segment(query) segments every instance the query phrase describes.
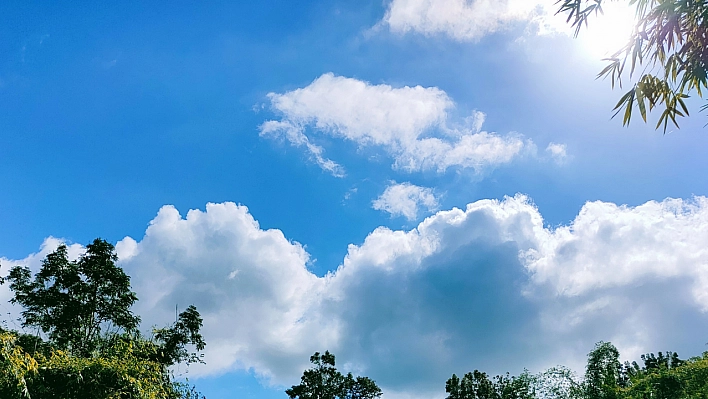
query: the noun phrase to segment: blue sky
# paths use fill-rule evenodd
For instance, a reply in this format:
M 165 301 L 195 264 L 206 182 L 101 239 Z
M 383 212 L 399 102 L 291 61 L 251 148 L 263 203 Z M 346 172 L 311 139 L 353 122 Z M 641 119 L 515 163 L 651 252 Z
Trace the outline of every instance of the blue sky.
M 665 134 L 635 120 L 627 129 L 610 112 L 621 92 L 594 77 L 603 66 L 597 48 L 613 45 L 592 29 L 574 40 L 552 9 L 554 1 L 375 0 L 290 2 L 275 0 L 264 2 L 194 2 L 104 3 L 2 2 L 0 11 L 0 175 L 0 253 L 3 268 L 22 262 L 33 267 L 61 241 L 79 246 L 99 236 L 114 242 L 142 302 L 136 308 L 148 325 L 167 321 L 175 304 L 195 303 L 206 317 L 207 367 L 191 369 L 190 377 L 209 398 L 285 397 L 283 386 L 294 385 L 313 351 L 332 350 L 343 367 L 372 377 L 383 387 L 386 397 L 443 397 L 445 378 L 477 368 L 492 372 L 540 370 L 560 363 L 579 368 L 595 341 L 612 340 L 628 358 L 647 351 L 676 350 L 687 356 L 704 351 L 708 281 L 708 199 L 705 115 L 698 112 L 700 100 L 691 101 L 694 113 Z

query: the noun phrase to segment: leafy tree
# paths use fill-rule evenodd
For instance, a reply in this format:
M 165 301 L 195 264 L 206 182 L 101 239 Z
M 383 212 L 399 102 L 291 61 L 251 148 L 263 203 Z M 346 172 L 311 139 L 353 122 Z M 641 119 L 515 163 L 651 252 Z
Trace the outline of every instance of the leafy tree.
M 55 346 L 85 357 L 95 349 L 103 333 L 107 331 L 135 331 L 141 319 L 132 313 L 130 308 L 137 300 L 137 296 L 130 289 L 130 278 L 114 263 L 118 260 L 113 245 L 101 239 L 97 239 L 86 247 L 86 253 L 75 262 L 68 259 L 66 246 L 62 245 L 43 260 L 40 270 L 32 280 L 30 268 L 18 266 L 12 268 L 7 279 L 14 294 L 11 302 L 22 306 L 23 327 L 36 327 L 46 334 Z
M 677 117 L 687 116 L 689 112 L 684 100 L 693 92 L 703 99 L 703 90 L 708 88 L 708 11 L 708 2 L 701 0 L 620 0 L 636 7 L 636 23 L 632 34 L 626 45 L 606 60 L 610 63 L 599 73 L 598 77 L 610 77 L 612 85 L 621 87 L 625 78 L 633 79 L 637 75 L 630 88 L 620 99 L 615 107 L 616 115 L 624 109 L 623 125 L 629 124 L 634 108 L 638 109 L 642 119 L 646 122 L 648 112 L 656 107 L 663 108 L 656 127 L 663 127 L 665 133 L 669 122 L 678 127 Z M 559 13 L 568 14 L 568 20 L 576 28 L 576 36 L 583 25 L 587 26 L 590 17 L 602 13 L 602 6 L 608 1 L 619 0 L 559 0 Z
M 462 391 L 461 384 L 459 377 L 455 374 L 453 374 L 450 379 L 447 380 L 445 385 L 446 393 L 448 393 L 447 399 L 461 399 L 462 395 Z
M 643 398 L 649 396 L 658 397 L 668 399 L 678 399 L 686 396 L 685 368 L 681 369 L 687 362 L 678 358 L 678 355 L 674 352 L 667 352 L 665 356 L 662 352 L 659 352 L 657 357 L 652 353 L 640 356 L 644 364 L 641 368 L 636 362 L 625 363 L 624 367 L 628 380 L 626 385 L 625 396 L 631 398 Z
M 363 377 L 359 376 L 355 377 L 349 372 L 344 379 L 343 386 L 342 399 L 374 399 L 379 398 L 382 394 L 381 389 L 376 385 L 375 381 L 367 377 Z
M 536 375 L 529 375 L 527 371 L 516 377 L 505 375 L 489 378 L 487 374 L 477 370 L 467 374 L 461 379 L 454 374 L 446 383 L 447 399 L 587 399 L 689 399 L 708 398 L 708 351 L 699 357 L 682 361 L 675 352 L 641 355 L 643 367 L 636 362 L 620 364 L 618 349 L 608 342 L 599 342 L 589 354 L 584 380 L 579 380 L 571 370 L 563 366 L 555 367 Z
M 32 398 L 62 399 L 69 398 L 130 398 L 153 399 L 170 397 L 171 386 L 159 363 L 146 359 L 141 352 L 140 345 L 122 343 L 116 347 L 111 355 L 106 354 L 88 357 L 74 356 L 62 350 L 53 351 L 50 357 L 38 356 L 40 367 L 37 373 L 29 378 L 29 392 Z
M 203 324 L 203 321 L 195 306 L 191 305 L 185 311 L 180 313 L 176 322 L 170 327 L 154 330 L 154 336 L 155 340 L 160 343 L 157 360 L 162 364 L 170 365 L 183 362 L 187 364 L 199 362 L 203 363 L 201 357 L 195 352 L 189 352 L 186 345 L 193 345 L 197 352 L 201 351 L 205 348 L 206 344 L 202 336 L 199 331 Z
M 301 383 L 290 388 L 285 391 L 290 398 L 309 399 L 375 399 L 381 396 L 382 392 L 372 379 L 365 377 L 355 377 L 349 372 L 346 377 L 335 368 L 335 356 L 328 351 L 323 354 L 317 352 L 310 357 L 310 362 L 314 364 L 313 368 L 306 370 L 301 378 Z
M 549 369 L 533 377 L 533 388 L 534 392 L 538 397 L 546 399 L 577 399 L 582 398 L 584 394 L 581 383 L 574 372 L 566 367 L 558 366 Z
M 200 331 L 204 322 L 194 305 L 180 313 L 174 324 L 154 331 L 151 338 L 143 337 L 138 329 L 140 319 L 131 312 L 130 308 L 137 298 L 130 288 L 130 279 L 116 263 L 115 247 L 103 240 L 96 239 L 78 261 L 68 261 L 66 246 L 61 246 L 43 260 L 40 271 L 33 278 L 29 269 L 17 266 L 11 269 L 8 277 L 0 282 L 9 282 L 14 295 L 11 301 L 24 307 L 22 326 L 36 328 L 46 334 L 46 341 L 40 336 L 0 330 L 0 398 L 81 399 L 85 398 L 112 399 L 197 399 L 201 395 L 187 383 L 176 382 L 170 368 L 173 364 L 202 362 L 200 353 L 206 345 Z
M 517 377 L 508 375 L 509 373 L 495 377 L 495 387 L 498 399 L 530 399 L 536 397 L 535 393 L 536 391 L 534 378 L 526 371 Z
M 136 399 L 195 399 L 200 396 L 189 384 L 172 381 L 164 366 L 150 357 L 156 350 L 156 346 L 148 340 L 114 340 L 111 345 L 103 345 L 99 353 L 89 357 L 76 356 L 64 351 L 55 349 L 47 356 L 39 351 L 30 356 L 19 344 L 16 333 L 2 332 L 0 338 L 0 397 L 4 399 L 82 399 L 86 398 L 105 399 L 129 398 Z
M 617 399 L 619 395 L 618 391 L 620 386 L 622 366 L 619 360 L 619 352 L 615 346 L 608 342 L 598 342 L 595 347 L 588 355 L 588 362 L 586 367 L 585 380 L 585 397 L 588 399 Z
M 310 358 L 310 362 L 314 364 L 313 368 L 306 370 L 301 378 L 301 383 L 286 390 L 286 394 L 292 399 L 296 398 L 303 399 L 333 399 L 341 396 L 343 377 L 337 370 L 335 366 L 335 356 L 327 351 L 322 355 L 317 351 Z
M 16 345 L 16 337 L 12 334 L 6 332 L 0 331 L 0 397 L 4 398 L 25 397 L 29 397 L 27 382 L 27 378 L 28 374 L 36 373 L 38 369 L 38 362 Z
M 526 372 L 518 377 L 511 376 L 507 373 L 506 375 L 499 375 L 490 380 L 486 373 L 475 370 L 473 372 L 465 374 L 461 380 L 454 373 L 451 378 L 446 382 L 447 399 L 528 399 L 534 397 L 533 379 Z
M 677 352 L 667 352 L 665 356 L 662 352 L 658 352 L 658 356 L 655 356 L 654 353 L 646 354 L 641 356 L 641 358 L 644 363 L 644 369 L 649 370 L 670 369 L 681 366 L 686 361 L 679 359 Z
M 449 394 L 448 399 L 495 399 L 495 393 L 494 385 L 485 373 L 475 370 L 472 373 L 466 373 L 461 380 L 455 374 L 446 382 L 446 392 Z
M 669 372 L 677 376 L 681 382 L 681 387 L 686 398 L 704 398 L 708 397 L 708 352 L 704 352 L 702 356 L 693 358 L 679 365 L 678 367 L 669 369 Z

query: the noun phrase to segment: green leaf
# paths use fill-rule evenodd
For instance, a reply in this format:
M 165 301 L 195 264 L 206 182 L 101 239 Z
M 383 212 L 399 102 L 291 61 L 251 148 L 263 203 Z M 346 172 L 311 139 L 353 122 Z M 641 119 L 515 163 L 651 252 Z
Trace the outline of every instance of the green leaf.
M 645 123 L 647 121 L 644 94 L 641 88 L 641 86 L 637 86 L 636 91 L 637 104 L 640 111 L 640 114 Z

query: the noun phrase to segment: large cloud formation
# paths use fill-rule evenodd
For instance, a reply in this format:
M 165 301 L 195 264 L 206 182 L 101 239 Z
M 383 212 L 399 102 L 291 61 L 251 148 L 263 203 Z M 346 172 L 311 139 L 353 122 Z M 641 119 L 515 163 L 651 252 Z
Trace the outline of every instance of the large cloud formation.
M 477 172 L 510 162 L 526 151 L 534 151 L 535 147 L 530 140 L 524 140 L 519 134 L 499 135 L 481 130 L 485 115 L 478 111 L 457 125 L 450 121 L 449 114 L 455 104 L 444 91 L 434 87 L 425 88 L 420 86 L 395 88 L 386 84 L 376 85 L 355 79 L 338 76 L 329 73 L 321 76 L 306 87 L 280 94 L 274 93 L 267 94 L 273 110 L 282 116 L 279 120 L 266 121 L 260 127 L 261 136 L 284 138 L 294 146 L 306 148 L 313 160 L 324 170 L 336 176 L 344 176 L 344 169 L 340 164 L 325 157 L 323 147 L 312 143 L 312 137 L 307 134 L 308 126 L 320 133 L 351 141 L 361 146 L 378 146 L 394 158 L 394 168 L 406 171 L 432 170 L 443 172 L 451 167 L 471 168 Z
M 519 195 L 501 200 L 481 200 L 458 209 L 437 212 L 409 231 L 396 231 L 381 227 L 373 231 L 360 245 L 351 245 L 339 268 L 320 278 L 308 270 L 309 255 L 301 244 L 289 240 L 278 230 L 262 230 L 245 207 L 231 203 L 208 204 L 205 211 L 191 210 L 183 218 L 173 206 L 164 206 L 138 242 L 128 236 L 116 245 L 122 262 L 141 300 L 136 308 L 148 325 L 169 323 L 176 306 L 196 305 L 205 318 L 206 366 L 191 371 L 198 376 L 248 368 L 274 384 L 294 384 L 314 350 L 332 350 L 345 367 L 376 379 L 387 393 L 408 396 L 416 394 L 444 395 L 444 381 L 454 372 L 459 374 L 477 368 L 492 372 L 517 371 L 524 366 L 537 370 L 560 363 L 578 368 L 596 340 L 612 340 L 630 359 L 647 350 L 677 350 L 685 355 L 697 354 L 702 348 L 708 324 L 708 250 L 708 198 L 672 199 L 632 207 L 603 202 L 588 202 L 570 225 L 549 228 L 529 198 Z M 25 260 L 36 268 L 40 253 Z M 42 254 L 57 244 L 56 240 L 44 244 Z

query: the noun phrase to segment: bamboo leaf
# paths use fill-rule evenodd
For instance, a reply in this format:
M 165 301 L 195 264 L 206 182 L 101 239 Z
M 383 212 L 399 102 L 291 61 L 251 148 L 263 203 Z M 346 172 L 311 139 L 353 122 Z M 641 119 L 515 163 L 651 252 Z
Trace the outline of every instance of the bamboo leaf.
M 623 121 L 623 125 L 629 125 L 629 123 L 631 119 L 632 110 L 634 102 L 635 96 L 635 92 L 633 89 L 626 103 L 626 107 L 624 116 Z
M 636 91 L 637 104 L 642 118 L 645 123 L 647 120 L 646 115 L 645 100 L 643 92 L 641 88 L 641 86 L 638 86 L 635 91 Z

